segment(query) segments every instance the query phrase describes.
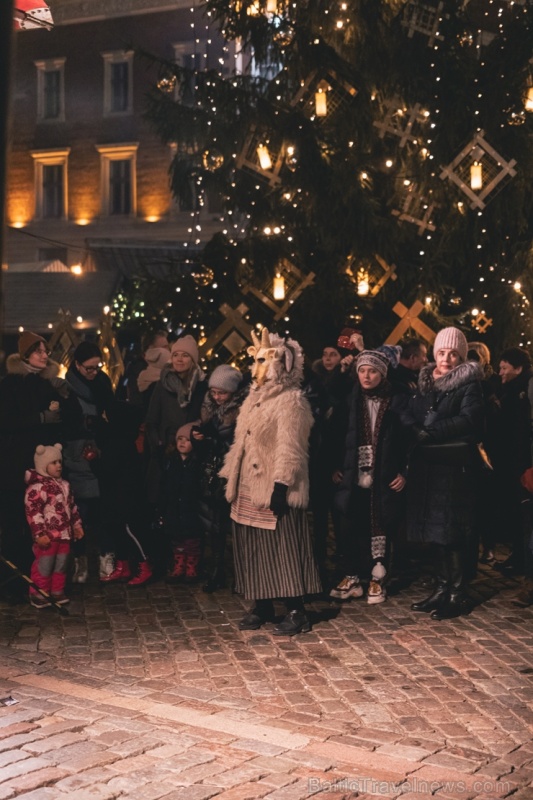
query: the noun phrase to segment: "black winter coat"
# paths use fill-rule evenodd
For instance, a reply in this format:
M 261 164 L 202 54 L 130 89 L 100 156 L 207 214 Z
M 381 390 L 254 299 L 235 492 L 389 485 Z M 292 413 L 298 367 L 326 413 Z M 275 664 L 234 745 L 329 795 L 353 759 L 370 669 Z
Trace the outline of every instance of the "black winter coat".
M 398 416 L 389 405 L 383 416 L 375 448 L 375 455 L 372 490 L 379 493 L 378 509 L 380 516 L 379 525 L 389 535 L 394 533 L 402 514 L 404 492 L 397 492 L 391 489 L 389 485 L 400 473 L 405 475 L 407 456 L 407 436 Z M 350 514 L 354 493 L 358 479 L 358 428 L 357 419 L 360 406 L 359 402 L 362 392 L 358 382 L 354 388 L 351 396 L 349 421 L 346 442 L 343 476 L 336 498 L 336 504 L 343 514 Z
M 9 357 L 7 365 L 8 373 L 0 382 L 0 485 L 7 502 L 11 501 L 11 495 L 14 491 L 18 498 L 24 494 L 24 471 L 33 467 L 33 457 L 37 444 L 50 445 L 63 441 L 63 429 L 61 424 L 43 424 L 40 413 L 48 410 L 52 401 L 57 401 L 62 405 L 64 401 L 64 382 L 57 378 L 58 366 L 52 361 L 39 373 L 29 373 L 17 354 Z
M 483 376 L 479 364 L 467 361 L 435 381 L 433 377 L 435 363 L 421 369 L 417 393 L 399 413 L 403 424 L 410 430 L 412 444 L 409 462 L 407 488 L 407 536 L 410 541 L 435 543 L 443 545 L 457 544 L 464 540 L 472 518 L 481 469 L 476 443 L 481 441 L 484 421 L 484 405 L 480 381 Z M 457 462 L 457 449 L 450 458 L 449 451 L 424 450 L 425 446 L 451 442 L 464 443 Z
M 165 534 L 169 542 L 176 544 L 186 539 L 193 539 L 202 537 L 204 526 L 201 513 L 202 492 L 201 488 L 202 466 L 194 450 L 184 461 L 177 452 L 167 459 L 163 472 L 160 510 Z
M 531 466 L 531 407 L 528 394 L 529 382 L 532 377 L 531 371 L 527 370 L 512 380 L 502 385 L 499 392 L 500 412 L 495 422 L 493 442 L 493 457 L 495 470 L 499 473 L 506 473 L 511 480 L 517 481 L 525 470 Z

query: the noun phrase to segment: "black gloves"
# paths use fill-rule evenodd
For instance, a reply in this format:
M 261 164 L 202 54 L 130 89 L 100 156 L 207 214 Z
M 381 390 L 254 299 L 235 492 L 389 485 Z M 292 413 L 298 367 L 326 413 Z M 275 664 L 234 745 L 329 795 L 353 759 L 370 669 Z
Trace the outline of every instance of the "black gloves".
M 53 424 L 60 423 L 61 419 L 60 411 L 56 410 L 48 410 L 48 409 L 41 412 L 40 411 L 41 423 L 46 424 Z
M 286 498 L 288 486 L 275 482 L 272 494 L 269 508 L 279 519 L 285 515 L 288 512 L 289 508 Z

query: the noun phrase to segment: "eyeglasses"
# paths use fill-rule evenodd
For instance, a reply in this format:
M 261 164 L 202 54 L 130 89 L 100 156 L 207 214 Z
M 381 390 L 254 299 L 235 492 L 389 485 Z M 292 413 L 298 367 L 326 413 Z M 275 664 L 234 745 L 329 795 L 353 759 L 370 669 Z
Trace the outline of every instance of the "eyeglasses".
M 41 346 L 32 351 L 34 352 L 47 355 L 48 357 L 51 353 L 51 352 L 47 347 Z
M 85 366 L 84 364 L 80 364 L 80 365 L 86 372 L 91 373 L 95 373 L 101 370 L 103 365 L 100 364 L 96 366 Z

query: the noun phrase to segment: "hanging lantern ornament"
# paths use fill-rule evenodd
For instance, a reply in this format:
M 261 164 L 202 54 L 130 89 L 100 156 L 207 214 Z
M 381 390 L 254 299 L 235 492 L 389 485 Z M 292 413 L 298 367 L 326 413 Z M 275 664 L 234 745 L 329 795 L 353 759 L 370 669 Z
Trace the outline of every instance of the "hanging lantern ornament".
M 359 296 L 367 296 L 370 291 L 369 274 L 364 268 L 358 270 L 357 277 L 357 292 Z
M 209 285 L 213 282 L 214 276 L 214 271 L 209 267 L 203 264 L 202 264 L 200 269 L 192 272 L 191 274 L 196 284 L 201 287 L 205 287 Z
M 257 148 L 257 155 L 259 160 L 260 166 L 263 170 L 268 170 L 272 169 L 272 161 L 267 147 L 263 144 L 259 144 Z
M 475 161 L 470 168 L 470 182 L 472 190 L 481 190 L 483 187 L 483 176 L 482 163 Z
M 224 162 L 224 157 L 220 151 L 215 148 L 211 148 L 204 151 L 202 155 L 202 164 L 205 169 L 211 172 L 213 172 L 219 169 L 223 166 Z
M 327 116 L 327 90 L 328 86 L 326 82 L 321 82 L 317 88 L 315 95 L 315 112 L 317 117 L 323 117 Z
M 525 107 L 526 111 L 533 112 L 533 82 L 529 86 L 526 93 L 525 102 Z
M 278 11 L 278 0 L 267 0 L 266 5 L 266 13 L 269 14 L 277 15 Z
M 273 34 L 272 38 L 274 43 L 278 45 L 281 49 L 291 45 L 295 36 L 295 28 L 286 20 L 281 20 L 279 17 L 274 21 L 277 22 L 276 30 Z
M 162 92 L 166 94 L 172 94 L 175 89 L 177 80 L 174 74 L 169 73 L 162 76 L 159 80 L 157 84 L 157 88 Z
M 283 276 L 278 272 L 275 276 L 273 282 L 273 294 L 274 300 L 285 300 L 285 280 Z

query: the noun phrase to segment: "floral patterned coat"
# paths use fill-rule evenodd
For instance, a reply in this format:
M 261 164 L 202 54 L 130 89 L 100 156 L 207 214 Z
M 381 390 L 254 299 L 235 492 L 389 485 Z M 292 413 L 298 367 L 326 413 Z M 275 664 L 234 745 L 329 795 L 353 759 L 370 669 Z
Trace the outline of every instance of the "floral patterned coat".
M 27 486 L 25 497 L 25 513 L 34 541 L 40 536 L 46 534 L 52 539 L 72 540 L 72 528 L 83 525 L 69 484 L 65 479 L 56 479 L 43 476 L 35 470 L 28 470 L 25 475 Z

